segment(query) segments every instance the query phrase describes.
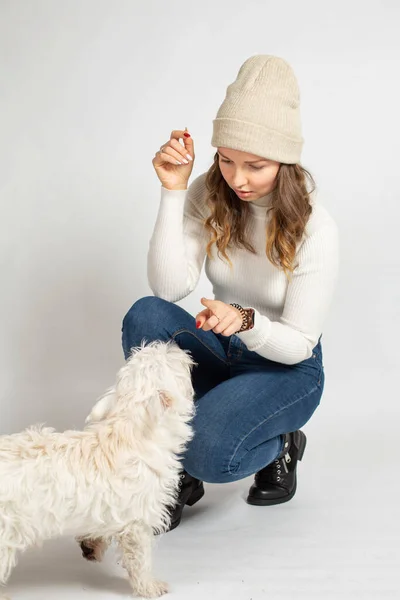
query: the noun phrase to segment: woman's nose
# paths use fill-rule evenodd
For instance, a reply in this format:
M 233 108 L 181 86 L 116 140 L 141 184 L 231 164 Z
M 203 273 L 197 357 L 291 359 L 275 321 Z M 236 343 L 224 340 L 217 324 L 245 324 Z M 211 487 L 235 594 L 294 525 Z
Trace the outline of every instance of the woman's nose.
M 246 186 L 247 184 L 247 179 L 244 173 L 237 171 L 234 175 L 232 180 L 233 186 L 236 189 L 241 189 L 241 188 Z

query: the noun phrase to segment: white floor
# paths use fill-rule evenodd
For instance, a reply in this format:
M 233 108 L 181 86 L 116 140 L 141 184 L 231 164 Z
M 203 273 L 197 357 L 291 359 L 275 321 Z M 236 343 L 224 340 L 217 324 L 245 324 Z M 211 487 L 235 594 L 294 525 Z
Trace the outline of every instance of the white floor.
M 228 485 L 207 485 L 205 497 L 194 507 L 185 509 L 185 517 L 180 527 L 160 538 L 155 549 L 155 568 L 157 576 L 170 582 L 170 594 L 166 597 L 176 600 L 194 600 L 214 597 L 219 600 L 227 598 L 246 600 L 309 600 L 313 598 L 379 600 L 400 598 L 400 585 L 398 578 L 400 530 L 399 523 L 398 445 L 392 427 L 393 435 L 373 432 L 374 423 L 368 418 L 369 429 L 359 428 L 355 442 L 351 430 L 344 427 L 330 439 L 317 432 L 317 426 L 308 429 L 309 443 L 303 461 L 299 466 L 299 490 L 291 502 L 279 506 L 263 508 L 248 506 L 244 500 L 251 479 Z M 80 599 L 106 599 L 129 597 L 130 590 L 122 568 L 115 564 L 114 550 L 110 550 L 102 564 L 90 564 L 80 558 L 80 553 L 71 538 L 48 542 L 42 550 L 29 551 L 21 560 L 10 581 L 7 592 L 13 600 Z

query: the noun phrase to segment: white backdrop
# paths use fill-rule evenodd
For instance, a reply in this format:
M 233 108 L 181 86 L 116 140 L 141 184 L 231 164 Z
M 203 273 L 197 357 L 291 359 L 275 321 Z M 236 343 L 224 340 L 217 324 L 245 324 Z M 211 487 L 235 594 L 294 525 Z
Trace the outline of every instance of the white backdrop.
M 0 0 L 0 434 L 15 431 L 38 421 L 60 428 L 80 427 L 96 397 L 112 383 L 123 358 L 119 335 L 123 316 L 135 300 L 150 293 L 146 277 L 146 254 L 159 202 L 160 186 L 150 161 L 172 129 L 188 127 L 197 147 L 193 178 L 210 167 L 214 151 L 210 144 L 213 118 L 242 62 L 255 53 L 279 54 L 293 65 L 300 83 L 304 140 L 303 164 L 315 175 L 320 198 L 339 224 L 341 243 L 341 274 L 323 336 L 326 382 L 322 403 L 305 429 L 308 435 L 307 454 L 300 467 L 300 488 L 293 502 L 259 511 L 243 502 L 249 482 L 207 487 L 205 499 L 187 512 L 189 519 L 161 540 L 158 570 L 180 597 L 284 600 L 320 598 L 393 599 L 400 597 L 397 570 L 400 556 L 398 456 L 400 271 L 398 222 L 400 218 L 399 136 L 400 4 L 395 0 L 378 1 L 262 0 L 185 0 Z M 70 598 L 72 588 L 77 597 L 109 598 L 113 592 L 129 593 L 126 582 L 108 577 L 116 560 L 109 554 L 106 566 L 93 571 L 82 561 L 72 538 L 25 556 L 12 582 L 14 598 Z M 194 314 L 201 308 L 199 299 L 212 291 L 204 275 L 195 293 L 180 303 Z
M 108 0 L 27 1 L 0 0 L 0 203 L 0 433 L 11 432 L 42 420 L 59 428 L 80 427 L 94 399 L 111 383 L 121 362 L 120 327 L 124 313 L 137 298 L 150 293 L 146 278 L 146 255 L 161 191 L 150 160 L 172 129 L 188 127 L 197 147 L 193 177 L 210 167 L 214 151 L 210 145 L 212 121 L 229 84 L 246 58 L 257 53 L 272 53 L 286 58 L 294 68 L 301 86 L 304 147 L 303 163 L 316 176 L 320 198 L 338 222 L 341 238 L 341 271 L 337 291 L 323 336 L 326 376 L 325 398 L 309 426 L 316 437 L 336 446 L 345 435 L 355 448 L 368 438 L 370 455 L 380 460 L 399 410 L 395 377 L 399 356 L 400 261 L 398 252 L 399 188 L 399 4 L 395 1 L 320 2 L 224 1 L 217 2 Z M 181 304 L 195 314 L 201 307 L 198 298 L 211 292 L 204 275 L 197 290 Z

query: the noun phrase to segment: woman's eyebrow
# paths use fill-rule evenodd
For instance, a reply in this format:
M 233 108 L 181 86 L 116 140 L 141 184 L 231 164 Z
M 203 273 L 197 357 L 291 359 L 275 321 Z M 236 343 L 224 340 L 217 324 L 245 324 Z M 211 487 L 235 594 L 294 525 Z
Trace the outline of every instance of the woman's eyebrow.
M 266 162 L 268 159 L 261 158 L 254 161 L 245 161 L 246 164 L 252 164 L 260 162 Z M 219 151 L 218 150 L 218 154 L 219 154 L 224 158 L 228 160 L 232 160 L 230 159 Z

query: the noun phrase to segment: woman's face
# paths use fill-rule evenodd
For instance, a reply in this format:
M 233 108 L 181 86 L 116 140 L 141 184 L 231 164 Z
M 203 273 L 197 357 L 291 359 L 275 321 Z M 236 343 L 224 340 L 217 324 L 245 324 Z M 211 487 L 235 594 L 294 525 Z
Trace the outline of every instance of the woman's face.
M 217 149 L 219 156 L 219 166 L 223 177 L 229 186 L 237 195 L 241 200 L 248 201 L 254 201 L 266 195 L 272 191 L 276 184 L 276 179 L 281 163 L 241 151 L 221 147 Z

